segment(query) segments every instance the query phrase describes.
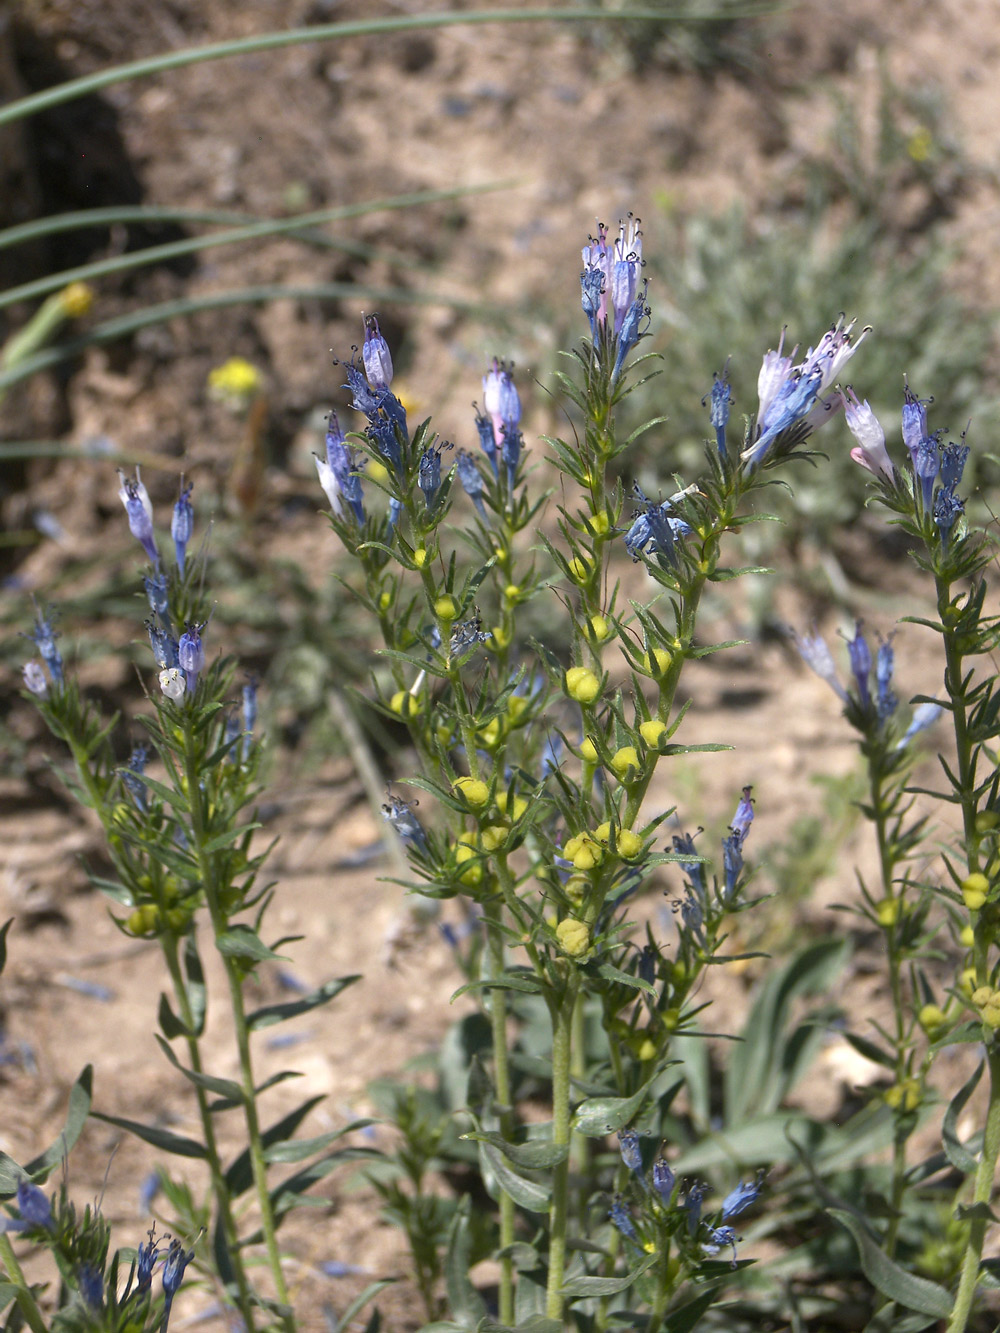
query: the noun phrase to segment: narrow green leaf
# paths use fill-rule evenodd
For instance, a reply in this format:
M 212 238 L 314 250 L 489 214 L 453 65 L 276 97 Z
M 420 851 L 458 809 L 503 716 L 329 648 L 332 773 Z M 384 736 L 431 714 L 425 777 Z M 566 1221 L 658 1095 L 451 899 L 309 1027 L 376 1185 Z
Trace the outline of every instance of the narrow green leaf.
M 967 1175 L 975 1173 L 978 1167 L 978 1159 L 958 1138 L 957 1122 L 960 1114 L 978 1083 L 985 1067 L 985 1061 L 981 1061 L 967 1081 L 950 1102 L 942 1123 L 942 1142 L 949 1161 L 957 1170 Z
M 258 821 L 227 830 L 209 841 L 203 849 L 205 855 L 209 855 L 221 850 L 244 837 L 249 832 L 263 827 Z
M 576 1299 L 586 1297 L 596 1297 L 617 1295 L 627 1290 L 659 1260 L 659 1254 L 651 1254 L 634 1270 L 622 1278 L 606 1278 L 598 1276 L 583 1275 L 571 1278 L 563 1285 L 562 1292 L 567 1299 Z
M 200 1037 L 204 1031 L 207 1007 L 207 986 L 195 936 L 189 935 L 185 941 L 183 960 L 186 977 L 185 989 L 194 1025 L 195 1035 Z
M 506 972 L 497 977 L 469 983 L 457 989 L 451 997 L 451 1002 L 467 992 L 488 989 L 503 989 L 519 991 L 525 993 L 541 993 L 541 982 L 525 968 L 524 972 Z
M 461 1135 L 465 1139 L 492 1144 L 496 1148 L 515 1165 L 529 1169 L 548 1169 L 565 1160 L 568 1155 L 568 1145 L 556 1145 L 547 1140 L 531 1140 L 518 1144 L 511 1143 L 498 1133 L 482 1131 Z
M 551 1196 L 551 1184 L 534 1180 L 522 1175 L 512 1167 L 502 1152 L 491 1143 L 479 1141 L 479 1151 L 487 1166 L 484 1176 L 492 1173 L 498 1186 L 520 1207 L 532 1213 L 548 1213 Z
M 239 1084 L 231 1079 L 214 1076 L 188 1068 L 182 1064 L 166 1041 L 158 1034 L 153 1034 L 170 1063 L 194 1085 L 216 1094 L 228 1100 L 235 1100 L 242 1104 L 243 1092 Z
M 866 1277 L 879 1292 L 909 1309 L 941 1319 L 947 1319 L 952 1312 L 953 1301 L 949 1292 L 938 1284 L 911 1274 L 887 1257 L 858 1218 L 848 1212 L 838 1209 L 829 1209 L 829 1214 L 852 1235 L 858 1247 L 862 1269 Z
M 484 1300 L 471 1282 L 468 1275 L 471 1265 L 472 1247 L 469 1223 L 471 1200 L 467 1195 L 461 1198 L 450 1225 L 445 1260 L 445 1278 L 450 1309 L 461 1329 L 473 1331 L 487 1314 Z
M 307 1139 L 278 1141 L 264 1149 L 264 1160 L 271 1164 L 290 1164 L 299 1162 L 326 1148 L 349 1133 L 374 1123 L 369 1119 L 354 1121 L 340 1129 Z M 358 1149 L 372 1156 L 378 1155 L 375 1149 Z
M 667 1314 L 664 1325 L 664 1333 L 690 1333 L 713 1303 L 717 1294 L 717 1287 L 711 1286 L 693 1300 Z
M 172 788 L 150 777 L 144 773 L 142 779 L 144 784 L 175 810 L 190 813 L 190 804 L 188 799 L 179 788 Z
M 195 1035 L 172 1010 L 167 996 L 161 991 L 159 1002 L 158 1013 L 158 1019 L 162 1032 L 169 1041 L 182 1036 L 191 1036 Z
M 275 960 L 284 961 L 281 956 L 266 946 L 253 929 L 243 924 L 237 924 L 217 937 L 215 942 L 219 952 L 228 957 L 244 958 L 256 961 Z
M 639 1111 L 648 1095 L 648 1091 L 656 1075 L 629 1098 L 602 1096 L 588 1098 L 577 1107 L 574 1117 L 574 1126 L 577 1131 L 587 1136 L 599 1138 L 624 1127 Z
M 164 1129 L 92 1110 L 91 1115 L 96 1119 L 123 1129 L 144 1141 L 171 1154 L 191 1158 L 204 1159 L 208 1156 L 203 1145 L 195 1140 L 174 1134 Z
M 25 1171 L 35 1182 L 44 1180 L 54 1168 L 64 1163 L 71 1149 L 76 1142 L 91 1111 L 93 1067 L 88 1064 L 78 1077 L 70 1092 L 66 1122 L 60 1135 L 43 1153 L 26 1164 Z
M 857 1051 L 867 1059 L 891 1069 L 895 1069 L 896 1057 L 890 1052 L 885 1050 L 869 1039 L 860 1035 L 844 1031 L 843 1035 L 846 1041 Z
M 651 984 L 633 975 L 627 973 L 609 964 L 602 964 L 597 969 L 598 975 L 607 980 L 624 985 L 632 989 L 641 990 L 655 996 L 657 992 Z
M 330 1333 L 345 1333 L 359 1312 L 385 1288 L 394 1284 L 397 1279 L 390 1278 L 377 1280 L 368 1285 L 347 1307 L 339 1317 L 326 1323 Z
M 265 1151 L 280 1143 L 290 1139 L 310 1111 L 324 1099 L 320 1094 L 306 1100 L 291 1112 L 262 1133 L 261 1138 Z M 249 1147 L 238 1155 L 224 1173 L 227 1187 L 233 1197 L 240 1195 L 253 1185 L 253 1173 Z
M 298 1016 L 329 1002 L 349 986 L 360 979 L 360 974 L 354 974 L 327 983 L 297 1000 L 263 1007 L 252 1012 L 246 1019 L 248 1030 L 256 1031 Z

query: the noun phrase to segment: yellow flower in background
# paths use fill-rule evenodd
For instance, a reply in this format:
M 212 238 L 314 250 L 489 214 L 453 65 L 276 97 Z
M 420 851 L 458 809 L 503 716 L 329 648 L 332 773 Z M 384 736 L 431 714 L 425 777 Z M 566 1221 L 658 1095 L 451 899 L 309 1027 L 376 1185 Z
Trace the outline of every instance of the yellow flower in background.
M 83 282 L 73 282 L 61 291 L 60 297 L 65 315 L 69 318 L 79 318 L 87 314 L 92 307 L 95 299 L 93 289 Z
M 238 411 L 245 410 L 262 389 L 262 376 L 253 364 L 241 357 L 232 357 L 209 372 L 208 383 L 210 396 L 224 403 L 231 410 Z
M 912 134 L 907 143 L 907 153 L 914 162 L 920 163 L 924 162 L 929 158 L 933 145 L 933 137 L 930 131 L 925 127 L 921 127 Z

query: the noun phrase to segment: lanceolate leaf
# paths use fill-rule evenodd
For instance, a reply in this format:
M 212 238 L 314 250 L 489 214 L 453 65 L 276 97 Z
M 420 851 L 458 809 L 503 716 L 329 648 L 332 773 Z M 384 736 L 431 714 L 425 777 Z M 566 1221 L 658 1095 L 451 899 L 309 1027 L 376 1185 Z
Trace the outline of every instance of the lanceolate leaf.
M 632 1272 L 621 1278 L 606 1278 L 598 1276 L 583 1275 L 571 1278 L 563 1286 L 563 1295 L 568 1298 L 595 1297 L 616 1295 L 628 1290 L 634 1283 L 658 1261 L 659 1255 L 654 1253 L 645 1259 Z
M 89 1064 L 83 1070 L 71 1089 L 65 1126 L 55 1142 L 40 1155 L 26 1164 L 25 1171 L 35 1181 L 44 1180 L 53 1169 L 64 1162 L 70 1150 L 76 1142 L 91 1110 L 93 1068 Z
M 981 1061 L 968 1080 L 956 1094 L 949 1105 L 944 1118 L 942 1128 L 942 1142 L 949 1161 L 957 1170 L 967 1175 L 974 1173 L 978 1166 L 978 1160 L 958 1138 L 957 1123 L 960 1114 L 981 1078 L 985 1065 L 985 1061 Z
M 556 1145 L 546 1140 L 532 1140 L 519 1144 L 510 1143 L 497 1133 L 482 1131 L 468 1133 L 462 1137 L 472 1140 L 491 1144 L 515 1165 L 529 1169 L 549 1169 L 565 1159 L 568 1154 L 568 1145 Z
M 239 1084 L 233 1080 L 214 1076 L 188 1068 L 182 1065 L 166 1041 L 158 1034 L 154 1034 L 158 1043 L 169 1061 L 176 1068 L 191 1082 L 196 1086 L 217 1094 L 225 1099 L 242 1102 L 243 1093 Z
M 126 1130 L 142 1140 L 171 1154 L 192 1158 L 203 1159 L 207 1157 L 207 1152 L 203 1145 L 192 1139 L 177 1135 L 161 1128 L 98 1112 L 91 1111 L 93 1118 Z
M 263 1007 L 249 1014 L 247 1018 L 248 1029 L 252 1031 L 262 1029 L 308 1012 L 332 1000 L 350 985 L 359 980 L 361 975 L 355 974 L 329 982 L 297 1000 Z
M 296 1130 L 311 1110 L 324 1099 L 318 1095 L 308 1099 L 294 1110 L 263 1132 L 261 1136 L 262 1144 L 265 1150 L 291 1139 Z M 249 1149 L 245 1149 L 234 1160 L 225 1173 L 226 1186 L 234 1198 L 248 1189 L 253 1185 L 253 1175 Z
M 592 1137 L 603 1137 L 607 1134 L 621 1129 L 638 1113 L 646 1098 L 650 1087 L 656 1076 L 629 1098 L 613 1097 L 593 1097 L 586 1100 L 577 1107 L 574 1119 L 574 1127 L 582 1134 Z
M 849 1212 L 831 1208 L 830 1215 L 850 1232 L 858 1246 L 862 1269 L 867 1279 L 884 1295 L 909 1309 L 945 1320 L 951 1314 L 953 1303 L 950 1293 L 938 1284 L 911 1274 L 888 1258 L 860 1221 Z
M 460 1201 L 450 1225 L 445 1263 L 445 1275 L 450 1308 L 460 1327 L 469 1331 L 475 1330 L 487 1313 L 484 1301 L 469 1279 L 472 1249 L 469 1225 L 469 1213 L 472 1201 L 465 1195 Z
M 249 926 L 238 924 L 218 936 L 216 940 L 216 945 L 220 952 L 226 956 L 261 961 L 273 959 L 280 960 L 281 956 L 268 947 Z
M 480 1155 L 485 1159 L 486 1170 L 483 1175 L 492 1174 L 500 1188 L 513 1199 L 518 1206 L 534 1213 L 547 1213 L 551 1197 L 551 1185 L 527 1178 L 514 1169 L 502 1152 L 491 1143 L 479 1141 Z

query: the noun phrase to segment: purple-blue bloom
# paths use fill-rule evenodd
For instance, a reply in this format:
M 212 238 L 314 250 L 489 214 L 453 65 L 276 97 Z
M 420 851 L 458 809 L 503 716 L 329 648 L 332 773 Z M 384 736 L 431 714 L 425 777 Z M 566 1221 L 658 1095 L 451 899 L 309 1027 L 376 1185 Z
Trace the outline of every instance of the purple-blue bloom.
M 191 483 L 186 487 L 182 485 L 179 496 L 175 504 L 171 522 L 171 536 L 175 546 L 176 559 L 180 574 L 183 578 L 184 573 L 187 545 L 191 538 L 193 530 L 193 508 L 189 499 L 192 489 Z
M 137 466 L 135 479 L 125 477 L 124 473 L 119 469 L 119 496 L 125 508 L 131 533 L 139 540 L 150 559 L 156 565 L 160 562 L 154 535 L 152 520 L 153 516 L 152 505 L 146 488 L 142 482 L 139 468 Z
M 727 362 L 721 373 L 716 372 L 710 394 L 710 420 L 716 435 L 717 448 L 720 456 L 723 460 L 727 458 L 726 430 L 729 418 L 732 401 L 729 380 L 729 366 Z
M 894 664 L 894 651 L 889 638 L 883 641 L 880 645 L 876 656 L 875 673 L 877 692 L 877 712 L 880 723 L 884 724 L 897 708 L 898 700 L 891 687 Z
M 122 781 L 134 800 L 139 810 L 145 811 L 147 807 L 147 788 L 141 776 L 144 771 L 148 757 L 148 748 L 142 744 L 138 744 L 133 748 L 128 760 L 126 768 L 122 772 Z
M 165 626 L 170 626 L 169 606 L 169 588 L 167 576 L 162 569 L 156 567 L 151 574 L 144 576 L 143 582 L 148 604 L 154 615 L 158 617 Z
M 22 668 L 22 674 L 25 687 L 33 694 L 44 699 L 48 694 L 48 683 L 42 666 L 36 661 L 32 660 L 26 663 Z
M 385 391 L 393 380 L 393 367 L 389 347 L 379 328 L 377 317 L 365 318 L 365 334 L 362 355 L 366 378 L 371 388 L 377 392 Z
M 497 442 L 492 421 L 489 415 L 479 411 L 478 405 L 474 404 L 476 412 L 475 422 L 479 437 L 481 447 L 489 459 L 495 475 L 499 476 L 497 460 Z
M 970 447 L 964 443 L 964 434 L 962 444 L 950 442 L 941 448 L 940 473 L 941 483 L 944 489 L 952 490 L 961 483 L 964 470 L 970 451 Z
M 753 801 L 751 796 L 752 786 L 748 785 L 742 789 L 742 794 L 730 826 L 731 831 L 738 836 L 742 846 L 754 818 Z
M 694 1236 L 700 1223 L 703 1198 L 704 1194 L 704 1187 L 701 1182 L 696 1181 L 686 1189 L 683 1206 L 688 1215 L 688 1226 L 690 1235 Z
M 915 477 L 920 482 L 920 491 L 924 508 L 928 510 L 932 508 L 933 492 L 940 466 L 940 447 L 938 437 L 936 434 L 920 440 L 911 453 Z
M 664 1203 L 669 1203 L 674 1187 L 676 1179 L 675 1174 L 664 1157 L 659 1157 L 654 1161 L 652 1172 L 653 1186 L 662 1199 Z
M 902 410 L 902 434 L 904 444 L 912 458 L 917 447 L 927 436 L 927 400 L 919 400 L 906 383 L 904 387 L 904 402 Z
M 617 347 L 616 356 L 610 379 L 612 385 L 616 383 L 628 354 L 645 333 L 647 329 L 642 326 L 645 319 L 647 328 L 651 313 L 647 300 L 647 285 L 645 281 L 642 291 L 636 295 L 626 311 L 617 334 Z
M 642 255 L 642 235 L 639 225 L 640 220 L 629 215 L 625 221 L 620 222 L 619 236 L 614 244 L 610 268 L 609 298 L 614 315 L 614 332 L 620 336 L 629 314 L 636 300 L 640 270 L 643 264 Z
M 688 861 L 682 860 L 677 862 L 689 879 L 693 888 L 704 898 L 706 891 L 705 862 L 701 861 Z M 675 854 L 698 856 L 694 843 L 694 835 L 687 833 L 672 836 L 672 843 Z
M 149 1231 L 147 1243 L 140 1243 L 137 1250 L 136 1269 L 137 1290 L 140 1294 L 149 1290 L 151 1285 L 154 1267 L 160 1255 L 159 1244 L 155 1238 L 155 1226 Z M 156 1176 L 157 1183 L 160 1177 Z
M 383 818 L 392 825 L 403 841 L 411 843 L 422 852 L 427 852 L 426 834 L 413 813 L 412 806 L 389 792 L 387 802 L 381 806 Z
M 162 1271 L 161 1279 L 165 1299 L 160 1329 L 160 1333 L 166 1333 L 173 1298 L 180 1287 L 187 1264 L 194 1258 L 194 1251 L 185 1251 L 181 1242 L 176 1239 L 171 1240 Z
M 51 1205 L 47 1197 L 39 1187 L 30 1182 L 22 1181 L 17 1186 L 16 1199 L 22 1222 L 28 1227 L 51 1228 L 53 1223 Z
M 638 1134 L 633 1130 L 625 1129 L 618 1132 L 618 1136 L 622 1161 L 631 1172 L 640 1172 L 642 1168 L 642 1154 Z
M 465 450 L 459 450 L 456 462 L 459 482 L 475 506 L 477 512 L 484 521 L 488 523 L 488 516 L 482 498 L 485 492 L 485 484 L 472 456 Z M 490 439 L 492 443 L 492 428 L 488 418 L 484 418 L 489 428 Z
M 49 620 L 36 610 L 36 619 L 34 629 L 25 636 L 33 640 L 36 645 L 53 683 L 57 685 L 63 685 L 63 661 L 55 642 L 58 636 Z
M 909 726 L 897 745 L 896 749 L 902 749 L 920 732 L 927 729 L 935 723 L 945 710 L 940 704 L 931 701 L 919 704 L 915 709 Z
M 637 1233 L 631 1217 L 621 1197 L 616 1195 L 609 1212 L 609 1218 L 618 1231 L 625 1237 L 634 1241 L 638 1239 Z
M 795 631 L 791 630 L 796 647 L 805 663 L 819 676 L 829 684 L 845 704 L 848 702 L 848 693 L 838 679 L 835 663 L 829 648 L 822 636 L 815 629 L 810 633 L 800 635 Z
M 964 511 L 964 502 L 954 494 L 952 490 L 940 487 L 935 497 L 933 507 L 933 518 L 941 534 L 942 546 L 947 548 L 952 528 Z
M 753 1181 L 742 1181 L 724 1198 L 721 1209 L 721 1217 L 723 1222 L 740 1214 L 755 1202 L 760 1193 L 761 1175 Z
M 104 1296 L 104 1286 L 103 1275 L 92 1264 L 84 1263 L 78 1271 L 77 1281 L 80 1294 L 84 1301 L 91 1309 L 98 1310 L 102 1308 Z
M 707 1242 L 702 1247 L 705 1253 L 711 1257 L 718 1253 L 722 1247 L 728 1246 L 732 1247 L 733 1257 L 730 1266 L 735 1269 L 737 1265 L 736 1233 L 732 1227 L 724 1226 L 710 1230 Z
M 204 668 L 206 659 L 200 631 L 205 628 L 205 623 L 201 625 L 189 624 L 178 642 L 178 665 L 185 674 L 187 691 L 193 694 L 196 688 L 198 676 Z
M 871 707 L 870 678 L 873 663 L 871 652 L 863 633 L 860 619 L 855 626 L 855 635 L 853 639 L 847 640 L 850 662 L 858 692 L 859 701 L 863 711 L 868 712 Z
M 157 667 L 161 670 L 178 667 L 178 644 L 171 635 L 167 633 L 152 621 L 146 620 L 145 624 Z

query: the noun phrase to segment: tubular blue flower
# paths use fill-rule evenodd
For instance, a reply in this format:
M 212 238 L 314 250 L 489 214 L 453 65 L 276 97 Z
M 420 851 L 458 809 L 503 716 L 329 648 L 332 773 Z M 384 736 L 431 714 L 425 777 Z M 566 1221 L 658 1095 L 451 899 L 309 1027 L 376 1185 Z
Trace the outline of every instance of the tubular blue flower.
M 734 831 L 722 839 L 723 855 L 724 885 L 723 901 L 727 904 L 731 902 L 735 894 L 740 875 L 744 867 L 744 860 L 742 854 L 742 837 Z
M 622 1161 L 631 1172 L 642 1172 L 642 1155 L 638 1133 L 633 1130 L 625 1129 L 618 1132 L 618 1137 Z
M 99 1310 L 103 1307 L 104 1293 L 104 1286 L 103 1275 L 92 1264 L 84 1263 L 78 1271 L 77 1276 L 78 1289 L 83 1300 L 92 1310 Z
M 330 413 L 326 438 L 326 459 L 315 458 L 321 486 L 326 494 L 332 511 L 337 518 L 343 516 L 343 500 L 347 501 L 360 526 L 365 522 L 361 481 L 357 473 L 358 462 L 347 444 L 335 411 Z
M 48 683 L 43 668 L 39 662 L 31 660 L 22 667 L 22 675 L 25 688 L 38 697 L 45 698 L 48 694 Z
M 495 449 L 503 449 L 505 428 L 515 433 L 521 418 L 521 407 L 518 393 L 512 377 L 514 367 L 494 357 L 492 366 L 482 380 L 484 409 L 492 424 Z
M 688 1214 L 689 1235 L 694 1236 L 700 1224 L 702 1205 L 704 1194 L 704 1185 L 700 1182 L 696 1181 L 689 1185 L 686 1189 L 683 1207 Z
M 518 428 L 512 424 L 505 424 L 503 428 L 503 438 L 501 454 L 507 471 L 508 487 L 512 491 L 516 482 L 516 474 L 523 442 L 523 438 Z
M 926 408 L 929 400 L 919 400 L 911 390 L 908 383 L 904 383 L 904 402 L 902 410 L 902 435 L 904 444 L 912 458 L 917 448 L 927 437 L 927 417 Z
M 121 772 L 123 784 L 129 792 L 138 808 L 144 812 L 147 808 L 147 787 L 142 778 L 148 758 L 148 748 L 141 743 L 133 747 L 126 766 Z
M 189 624 L 178 642 L 178 665 L 185 675 L 187 691 L 192 694 L 196 691 L 198 676 L 204 668 L 206 659 L 200 631 L 205 628 L 204 624 Z
M 140 1294 L 149 1290 L 151 1285 L 154 1267 L 160 1255 L 159 1244 L 155 1239 L 155 1225 L 148 1233 L 147 1243 L 140 1243 L 137 1250 L 136 1263 L 136 1272 L 137 1290 Z
M 849 386 L 845 391 L 840 391 L 840 398 L 843 405 L 847 425 L 858 445 L 850 451 L 852 459 L 874 474 L 882 476 L 892 484 L 895 480 L 895 469 L 886 449 L 884 430 L 867 400 L 861 403 Z
M 488 515 L 484 505 L 483 498 L 485 491 L 485 484 L 472 456 L 465 450 L 460 450 L 457 456 L 457 473 L 459 481 L 466 493 L 472 501 L 478 514 L 484 522 L 488 522 Z M 492 428 L 490 428 L 490 438 L 492 442 Z
M 945 710 L 941 705 L 933 701 L 928 701 L 918 705 L 915 710 L 909 726 L 897 745 L 896 749 L 902 749 L 920 732 L 929 728 L 935 723 Z
M 428 850 L 426 836 L 422 827 L 413 813 L 412 804 L 403 801 L 389 792 L 387 802 L 381 807 L 383 818 L 392 826 L 403 841 L 411 844 L 424 854 Z
M 614 316 L 614 332 L 620 335 L 627 317 L 636 299 L 639 275 L 642 264 L 642 235 L 638 219 L 629 214 L 620 224 L 619 236 L 615 242 L 610 267 L 609 297 Z
M 610 379 L 612 386 L 617 382 L 627 356 L 639 340 L 645 335 L 651 315 L 651 310 L 647 303 L 648 285 L 645 281 L 642 291 L 637 294 L 625 313 L 620 328 L 617 332 L 617 347 L 615 360 Z M 643 320 L 647 322 L 643 328 Z
M 876 656 L 875 668 L 877 713 L 880 723 L 884 724 L 894 712 L 899 702 L 891 687 L 894 664 L 894 651 L 889 637 L 880 644 Z
M 390 498 L 388 513 L 388 527 L 390 535 L 394 531 L 398 523 L 402 510 L 402 502 L 395 498 Z
M 741 1214 L 759 1198 L 762 1176 L 758 1175 L 754 1181 L 742 1181 L 724 1198 L 721 1209 L 721 1218 L 724 1222 Z
M 477 404 L 473 404 L 476 411 L 475 423 L 477 428 L 481 447 L 491 463 L 495 476 L 499 476 L 497 458 L 498 454 L 497 443 L 494 432 L 493 423 L 489 415 L 480 412 Z
M 915 477 L 919 481 L 922 501 L 925 510 L 932 510 L 934 486 L 939 473 L 941 451 L 937 434 L 921 439 L 915 447 L 911 455 Z
M 194 1251 L 185 1251 L 182 1244 L 176 1239 L 171 1240 L 163 1266 L 161 1278 L 164 1297 L 164 1305 L 160 1329 L 160 1333 L 166 1333 L 173 1299 L 181 1284 L 186 1267 L 194 1257 Z
M 634 1224 L 621 1196 L 616 1195 L 609 1211 L 609 1219 L 618 1231 L 629 1240 L 637 1241 L 638 1237 Z
M 183 487 L 183 480 L 179 496 L 174 506 L 171 524 L 171 536 L 175 546 L 175 553 L 180 576 L 184 576 L 186 549 L 193 532 L 193 508 L 189 499 L 193 485 Z
M 61 686 L 63 682 L 63 660 L 55 642 L 58 635 L 50 622 L 36 607 L 36 618 L 34 627 L 30 633 L 24 636 L 33 640 L 48 671 L 53 684 Z
M 135 479 L 125 477 L 124 473 L 119 469 L 118 474 L 120 482 L 119 496 L 125 508 L 131 533 L 139 540 L 150 559 L 156 565 L 160 562 L 152 525 L 153 513 L 151 502 L 146 488 L 141 481 L 140 470 L 137 466 Z
M 964 512 L 964 503 L 959 497 L 955 496 L 951 489 L 940 487 L 935 497 L 933 507 L 933 519 L 941 535 L 942 547 L 946 549 L 948 545 L 952 528 L 958 519 Z
M 418 485 L 423 493 L 427 510 L 432 511 L 441 485 L 441 451 L 446 448 L 451 448 L 450 444 L 443 443 L 432 445 L 425 449 L 420 457 L 418 469 Z
M 398 477 L 403 475 L 403 457 L 394 422 L 387 417 L 376 417 L 370 423 L 366 431 L 366 435 L 383 460 L 393 469 Z
M 169 588 L 166 574 L 162 569 L 156 568 L 151 574 L 144 576 L 143 582 L 148 604 L 154 615 L 158 617 L 162 624 L 167 627 L 171 625 L 169 610 Z
M 39 1187 L 30 1182 L 22 1181 L 17 1185 L 16 1198 L 21 1220 L 26 1227 L 51 1229 L 53 1225 L 51 1205 L 47 1197 Z
M 942 447 L 940 461 L 940 476 L 942 487 L 947 490 L 954 491 L 955 487 L 961 483 L 965 467 L 970 451 L 970 447 L 964 443 L 964 434 L 962 444 L 950 442 Z
M 683 872 L 687 875 L 692 886 L 704 900 L 707 891 L 705 872 L 705 863 L 701 861 L 689 861 L 682 860 L 677 861 Z M 672 843 L 675 854 L 691 855 L 696 856 L 697 852 L 694 843 L 694 835 L 687 833 L 672 836 Z
M 813 429 L 829 415 L 829 402 L 824 402 L 821 397 L 834 382 L 870 330 L 865 327 L 853 344 L 850 337 L 855 322 L 845 324 L 842 316 L 824 335 L 815 349 L 811 348 L 802 362 L 794 366 L 795 350 L 788 356 L 783 355 L 784 329 L 776 351 L 770 351 L 765 355 L 758 381 L 757 441 L 740 456 L 751 468 L 760 462 L 777 436 L 800 420 Z
M 588 245 L 584 246 L 582 252 L 584 271 L 581 275 L 582 301 L 584 312 L 588 317 L 592 335 L 596 336 L 598 325 L 606 324 L 611 277 L 611 264 L 612 254 L 608 244 L 608 235 L 606 225 L 598 221 L 598 234 L 596 238 L 590 236 Z
M 707 1242 L 702 1245 L 703 1251 L 710 1257 L 714 1257 L 723 1247 L 728 1246 L 732 1248 L 731 1268 L 735 1269 L 738 1263 L 737 1250 L 737 1238 L 734 1229 L 728 1225 L 710 1230 Z
M 252 745 L 253 735 L 257 717 L 257 679 L 252 677 L 242 686 L 243 759 L 247 760 Z
M 791 631 L 796 647 L 806 665 L 830 685 L 845 704 L 849 701 L 847 691 L 838 679 L 836 667 L 830 649 L 822 637 L 815 629 L 810 633 L 799 635 L 795 630 Z
M 850 662 L 858 692 L 858 698 L 863 712 L 868 712 L 871 707 L 870 679 L 873 662 L 871 651 L 864 636 L 861 621 L 856 621 L 854 638 L 847 641 Z
M 161 670 L 178 667 L 178 645 L 175 639 L 152 621 L 146 620 L 145 624 L 156 664 Z
M 362 355 L 366 378 L 371 388 L 377 392 L 385 391 L 393 380 L 393 368 L 389 347 L 379 328 L 377 317 L 364 318 L 365 332 Z
M 689 891 L 679 908 L 684 927 L 699 947 L 704 949 L 706 942 L 704 931 L 704 911 L 702 899 L 694 893 Z
M 353 360 L 349 363 L 344 363 L 344 370 L 347 377 L 347 383 L 344 387 L 348 388 L 352 394 L 352 405 L 355 410 L 363 413 L 370 420 L 377 416 L 383 394 L 373 393 L 362 371 Z
M 731 831 L 739 837 L 741 847 L 744 842 L 754 817 L 753 802 L 751 794 L 753 786 L 747 785 L 742 790 L 742 794 L 730 826 Z
M 483 631 L 481 618 L 478 611 L 474 616 L 454 627 L 450 639 L 450 654 L 452 658 L 463 655 L 468 649 L 492 638 L 492 631 Z
M 716 372 L 713 379 L 713 385 L 709 396 L 710 402 L 710 420 L 716 436 L 717 449 L 720 457 L 724 460 L 728 457 L 726 434 L 732 400 L 729 381 L 729 366 L 728 360 L 721 373 Z
M 665 1204 L 668 1204 L 672 1195 L 676 1180 L 675 1174 L 666 1160 L 661 1156 L 654 1161 L 652 1172 L 653 1186 Z

